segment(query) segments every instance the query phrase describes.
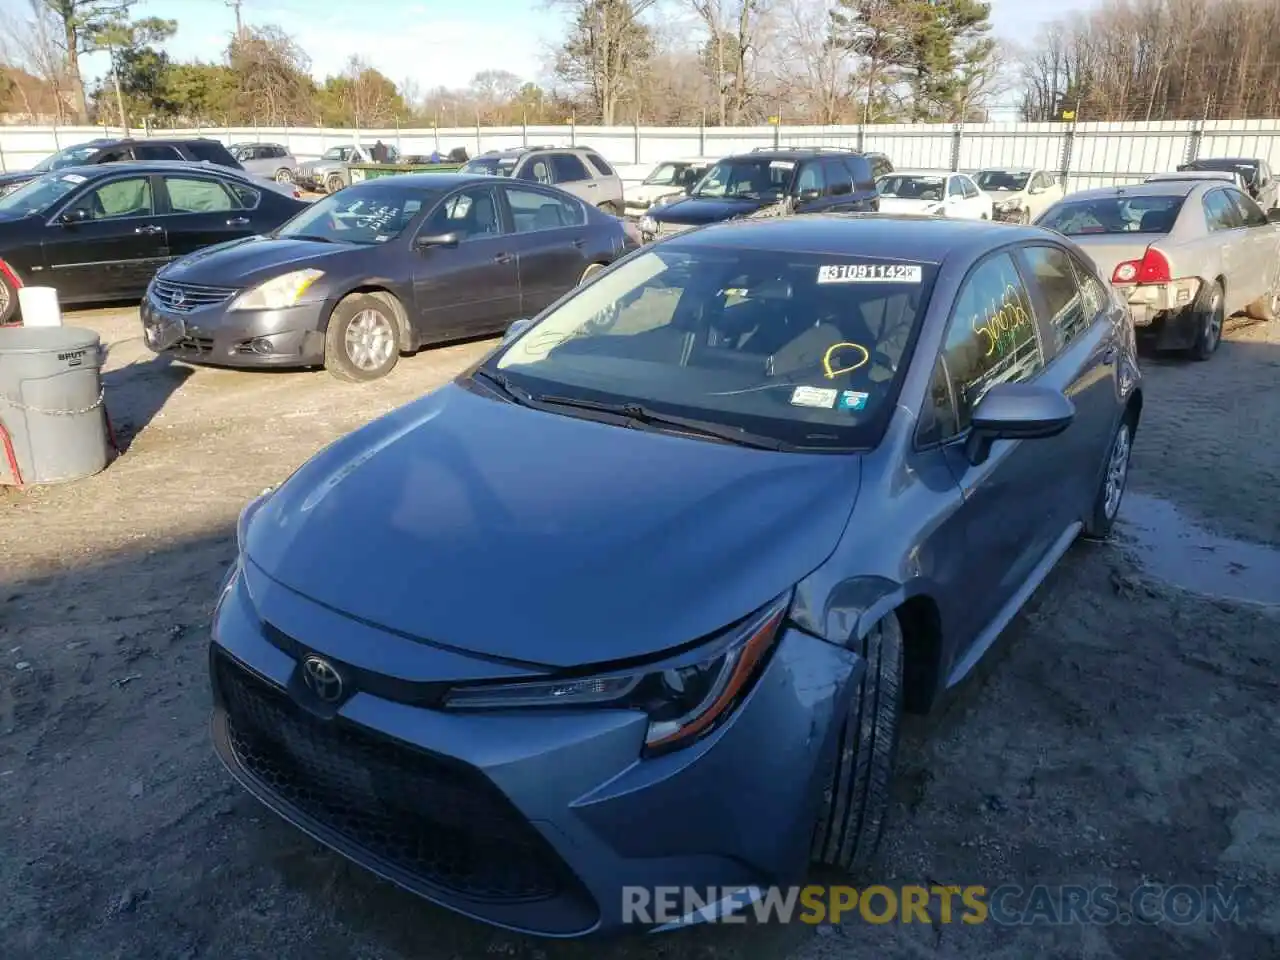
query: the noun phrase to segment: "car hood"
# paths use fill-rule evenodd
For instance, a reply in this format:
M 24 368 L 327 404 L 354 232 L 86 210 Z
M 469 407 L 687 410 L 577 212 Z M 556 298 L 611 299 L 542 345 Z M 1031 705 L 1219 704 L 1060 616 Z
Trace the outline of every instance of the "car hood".
M 777 200 L 757 200 L 734 198 L 718 198 L 684 197 L 654 210 L 649 214 L 654 220 L 664 223 L 698 225 L 722 221 L 749 214 L 774 204 Z
M 294 269 L 317 266 L 323 269 L 323 261 L 361 248 L 353 245 L 263 236 L 251 236 L 204 248 L 170 264 L 160 274 L 165 280 L 222 287 L 247 287 Z
M 268 498 L 247 527 L 244 546 L 248 559 L 265 575 L 304 597 L 384 629 L 468 652 L 551 667 L 568 667 L 650 656 L 715 633 L 786 591 L 830 556 L 842 535 L 859 488 L 861 464 L 858 456 L 778 453 L 620 427 L 518 407 L 451 384 L 352 433 L 315 456 Z
M 683 195 L 684 188 L 668 184 L 641 184 L 634 185 L 625 187 L 625 198 L 627 202 L 637 201 L 651 203 L 659 198 L 673 196 L 677 197 Z
M 941 206 L 941 201 L 930 200 L 890 197 L 881 195 L 879 199 L 879 212 L 884 213 L 909 214 L 922 214 L 931 213 Z
M 23 171 L 13 171 L 5 173 L 0 173 L 0 188 L 25 182 L 42 175 L 40 172 L 27 170 Z

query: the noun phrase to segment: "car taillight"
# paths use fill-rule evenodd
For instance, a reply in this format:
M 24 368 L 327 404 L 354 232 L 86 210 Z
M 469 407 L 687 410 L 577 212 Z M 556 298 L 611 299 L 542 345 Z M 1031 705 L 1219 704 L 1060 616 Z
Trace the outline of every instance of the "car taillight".
M 1118 264 L 1113 273 L 1112 283 L 1130 283 L 1149 284 L 1169 282 L 1172 278 L 1169 264 L 1166 258 L 1156 249 L 1149 247 L 1141 260 L 1126 261 Z
M 7 279 L 12 288 L 16 290 L 23 287 L 23 283 L 21 279 L 17 274 L 4 259 L 0 258 L 0 275 Z

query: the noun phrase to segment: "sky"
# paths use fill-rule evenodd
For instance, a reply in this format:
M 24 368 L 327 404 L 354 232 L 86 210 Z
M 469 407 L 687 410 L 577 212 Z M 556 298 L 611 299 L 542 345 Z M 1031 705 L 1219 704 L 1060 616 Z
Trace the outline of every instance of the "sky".
M 547 0 L 367 0 L 242 0 L 241 15 L 246 26 L 273 24 L 284 27 L 310 56 L 316 78 L 339 73 L 352 53 L 361 55 L 397 84 L 412 79 L 422 93 L 436 86 L 464 87 L 479 70 L 505 69 L 527 80 L 538 80 L 545 72 L 551 47 L 563 36 L 563 14 Z M 138 0 L 134 15 L 178 20 L 178 33 L 165 47 L 174 59 L 219 60 L 234 25 L 234 13 L 226 0 Z M 992 20 L 997 36 L 1015 43 L 1032 39 L 1040 23 L 1094 6 L 1098 0 L 992 0 Z M 98 55 L 86 62 L 86 74 L 92 79 L 105 71 L 105 57 Z M 0 0 L 0 9 L 19 4 L 24 0 Z

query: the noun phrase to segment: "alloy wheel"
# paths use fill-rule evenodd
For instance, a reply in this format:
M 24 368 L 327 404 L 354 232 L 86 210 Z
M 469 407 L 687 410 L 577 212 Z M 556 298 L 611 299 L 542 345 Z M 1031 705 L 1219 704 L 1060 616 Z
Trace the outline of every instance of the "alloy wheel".
M 1206 312 L 1205 327 L 1205 344 L 1208 352 L 1212 352 L 1217 346 L 1221 336 L 1225 318 L 1223 309 L 1222 296 L 1221 292 L 1215 292 Z
M 346 353 L 353 364 L 362 371 L 373 371 L 382 368 L 392 356 L 396 348 L 394 328 L 389 318 L 376 310 L 366 309 L 356 314 L 347 326 L 344 339 Z
M 283 170 L 278 171 L 275 178 L 278 183 L 285 184 L 290 184 L 294 181 L 291 173 L 287 170 L 281 169 Z
M 1130 427 L 1126 421 L 1118 429 L 1108 462 L 1105 482 L 1103 504 L 1104 513 L 1108 520 L 1113 520 L 1117 514 L 1125 488 L 1131 451 Z

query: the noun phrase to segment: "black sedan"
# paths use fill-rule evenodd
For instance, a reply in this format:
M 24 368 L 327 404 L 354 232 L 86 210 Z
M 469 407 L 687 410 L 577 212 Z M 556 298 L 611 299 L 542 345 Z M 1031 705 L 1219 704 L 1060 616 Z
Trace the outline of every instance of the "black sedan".
M 154 274 L 167 262 L 211 245 L 272 230 L 309 205 L 304 201 L 244 173 L 214 166 L 175 163 L 125 163 L 63 168 L 27 183 L 0 198 L 0 324 L 16 318 L 18 288 L 26 284 L 55 287 L 63 304 L 140 298 Z
M 150 349 L 192 362 L 241 367 L 325 366 L 340 379 L 363 382 L 387 375 L 401 354 L 431 343 L 501 332 L 517 318 L 534 315 L 639 243 L 622 222 L 561 191 L 531 183 L 502 183 L 489 176 L 421 174 L 375 179 L 324 198 L 274 232 L 204 250 L 166 267 L 151 284 L 141 308 L 145 339 Z

